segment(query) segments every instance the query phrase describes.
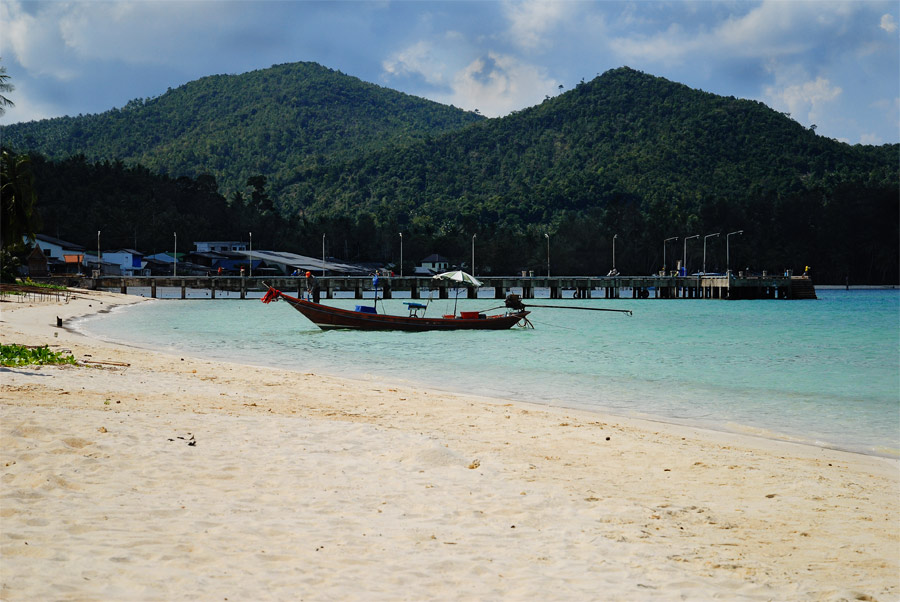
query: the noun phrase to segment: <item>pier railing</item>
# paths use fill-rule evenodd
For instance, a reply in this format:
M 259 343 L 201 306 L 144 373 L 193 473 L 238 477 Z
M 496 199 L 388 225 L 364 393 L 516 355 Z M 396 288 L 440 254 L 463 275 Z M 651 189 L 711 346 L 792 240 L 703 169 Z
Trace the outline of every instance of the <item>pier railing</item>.
M 493 289 L 493 298 L 502 299 L 511 291 L 527 299 L 534 298 L 536 289 L 549 289 L 549 298 L 558 299 L 571 292 L 571 297 L 585 299 L 597 298 L 608 299 L 630 298 L 637 299 L 816 299 L 815 290 L 811 281 L 804 276 L 764 275 L 712 275 L 676 276 L 672 275 L 581 277 L 519 277 L 515 276 L 479 277 L 483 284 L 482 290 Z M 260 277 L 220 276 L 138 277 L 105 276 L 100 278 L 56 277 L 51 281 L 79 288 L 109 290 L 125 293 L 137 288 L 150 289 L 150 296 L 156 298 L 160 289 L 175 289 L 180 292 L 180 298 L 188 298 L 188 291 L 204 290 L 209 292 L 208 298 L 216 298 L 217 293 L 237 293 L 239 298 L 246 298 L 248 293 L 265 292 L 267 284 L 289 294 L 303 294 L 310 285 L 305 277 L 264 276 Z M 379 296 L 388 299 L 397 291 L 405 291 L 414 299 L 436 294 L 438 298 L 448 298 L 455 294 L 453 284 L 424 277 L 379 277 Z M 371 276 L 327 276 L 316 278 L 322 298 L 332 298 L 337 292 L 348 293 L 359 300 L 374 290 Z M 460 289 L 460 295 L 474 298 L 478 292 L 472 289 Z

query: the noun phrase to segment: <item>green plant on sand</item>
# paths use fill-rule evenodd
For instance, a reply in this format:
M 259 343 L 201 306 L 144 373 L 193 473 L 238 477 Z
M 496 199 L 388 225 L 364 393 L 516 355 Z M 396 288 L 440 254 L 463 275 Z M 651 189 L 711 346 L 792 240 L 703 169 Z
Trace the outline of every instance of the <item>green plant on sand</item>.
M 7 366 L 41 365 L 54 364 L 77 364 L 75 359 L 71 354 L 67 355 L 62 352 L 55 352 L 50 350 L 48 346 L 31 347 L 15 344 L 2 344 L 0 347 L 0 365 Z

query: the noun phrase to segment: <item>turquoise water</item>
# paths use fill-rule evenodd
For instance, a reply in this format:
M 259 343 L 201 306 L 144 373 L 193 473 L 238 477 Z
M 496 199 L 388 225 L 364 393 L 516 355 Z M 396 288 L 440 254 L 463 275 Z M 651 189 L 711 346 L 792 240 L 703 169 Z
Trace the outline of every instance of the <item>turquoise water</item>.
M 782 439 L 892 457 L 900 456 L 900 291 L 861 291 L 821 290 L 817 301 L 579 300 L 551 301 L 537 298 L 532 302 L 633 309 L 635 315 L 534 308 L 531 318 L 536 328 L 495 332 L 397 333 L 319 330 L 284 302 L 264 305 L 257 300 L 163 300 L 122 309 L 81 321 L 77 327 L 96 337 L 185 354 L 359 378 L 373 378 L 508 399 L 586 409 Z M 459 301 L 459 310 L 483 310 L 503 302 L 485 298 Z M 401 298 L 378 303 L 380 312 L 405 313 Z M 428 315 L 449 313 L 452 301 L 433 301 Z M 329 302 L 352 308 L 358 301 L 348 299 Z

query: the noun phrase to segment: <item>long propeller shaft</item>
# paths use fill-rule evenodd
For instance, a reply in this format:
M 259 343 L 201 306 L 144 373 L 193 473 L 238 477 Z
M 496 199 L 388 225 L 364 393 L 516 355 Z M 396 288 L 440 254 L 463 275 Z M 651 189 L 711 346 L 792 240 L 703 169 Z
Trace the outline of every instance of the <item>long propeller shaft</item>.
M 624 313 L 629 315 L 633 315 L 632 310 L 621 309 L 599 308 L 572 306 L 548 305 L 526 305 L 526 307 L 562 309 L 593 311 L 600 311 Z

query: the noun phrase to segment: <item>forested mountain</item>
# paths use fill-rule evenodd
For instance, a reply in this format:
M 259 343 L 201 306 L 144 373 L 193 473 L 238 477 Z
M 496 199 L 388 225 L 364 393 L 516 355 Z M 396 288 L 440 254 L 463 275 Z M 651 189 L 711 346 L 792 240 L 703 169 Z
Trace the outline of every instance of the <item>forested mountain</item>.
M 545 233 L 550 235 L 553 273 L 602 274 L 611 267 L 611 240 L 617 234 L 616 268 L 625 273 L 648 273 L 661 268 L 664 238 L 680 237 L 668 250 L 669 269 L 681 255 L 683 237 L 700 234 L 688 247 L 689 268 L 699 269 L 703 235 L 722 232 L 709 243 L 707 268 L 725 270 L 725 234 L 742 229 L 745 234 L 731 239 L 731 267 L 778 271 L 810 265 L 818 282 L 894 283 L 898 281 L 900 166 L 900 145 L 850 146 L 824 137 L 760 103 L 710 94 L 626 68 L 615 69 L 539 105 L 499 119 L 488 119 L 364 84 L 315 65 L 287 65 L 245 75 L 208 77 L 148 101 L 101 115 L 4 127 L 4 143 L 18 150 L 43 150 L 51 159 L 84 153 L 82 158 L 39 163 L 39 203 L 47 232 L 70 227 L 45 210 L 72 204 L 67 183 L 77 169 L 115 171 L 132 196 L 106 184 L 101 191 L 82 190 L 80 210 L 102 217 L 106 206 L 115 207 L 123 229 L 143 230 L 147 220 L 125 215 L 149 198 L 136 181 L 151 174 L 127 166 L 135 161 L 172 176 L 191 176 L 173 182 L 228 197 L 220 237 L 235 238 L 265 216 L 271 245 L 292 245 L 298 251 L 318 255 L 324 233 L 330 253 L 351 260 L 398 260 L 398 233 L 403 232 L 407 261 L 435 251 L 461 262 L 468 261 L 472 235 L 477 236 L 477 271 L 544 270 L 547 258 Z M 305 96 L 247 94 L 250 89 L 284 90 L 292 86 L 260 83 L 304 78 Z M 299 107 L 314 98 L 323 100 L 308 110 L 319 117 L 298 124 Z M 125 161 L 91 165 L 99 157 Z
M 291 63 L 238 75 L 217 75 L 203 78 L 168 91 L 156 98 L 131 100 L 123 109 L 114 109 L 101 114 L 59 118 L 9 125 L 0 129 L 4 145 L 20 151 L 35 152 L 54 160 L 82 154 L 90 161 L 120 160 L 129 165 L 139 164 L 163 175 L 195 177 L 202 174 L 213 175 L 226 191 L 244 190 L 247 178 L 263 174 L 275 189 L 298 168 L 362 154 L 390 145 L 399 145 L 483 120 L 479 115 L 370 84 L 314 63 Z
M 712 95 L 623 67 L 609 72 L 539 106 L 398 149 L 385 149 L 338 164 L 301 169 L 280 196 L 288 213 L 298 209 L 314 216 L 365 215 L 387 231 L 408 230 L 454 241 L 451 252 L 464 257 L 468 235 L 486 231 L 483 243 L 496 268 L 510 272 L 521 264 L 541 266 L 542 232 L 556 234 L 556 264 L 563 270 L 602 274 L 611 264 L 611 238 L 618 233 L 620 263 L 640 274 L 661 268 L 663 240 L 670 237 L 745 230 L 735 254 L 738 266 L 774 270 L 814 265 L 830 280 L 897 281 L 900 146 L 851 146 L 822 137 L 761 103 Z M 725 269 L 722 240 L 711 249 L 709 266 Z

